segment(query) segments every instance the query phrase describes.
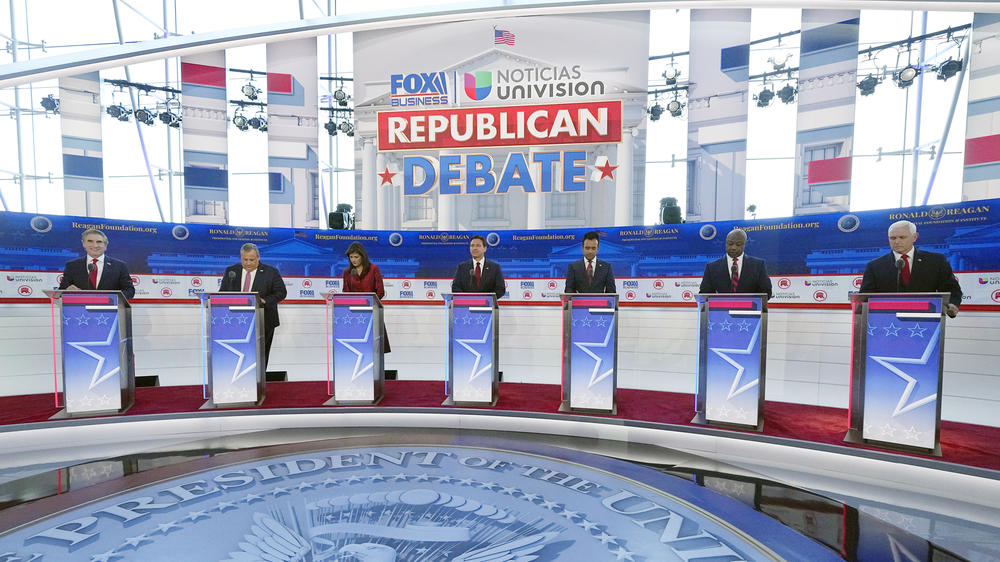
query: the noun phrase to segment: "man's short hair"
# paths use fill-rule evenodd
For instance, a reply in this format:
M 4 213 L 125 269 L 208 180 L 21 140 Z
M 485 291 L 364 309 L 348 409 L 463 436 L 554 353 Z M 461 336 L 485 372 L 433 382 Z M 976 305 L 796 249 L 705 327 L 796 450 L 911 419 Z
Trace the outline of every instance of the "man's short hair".
M 917 228 L 915 224 L 909 221 L 905 220 L 901 220 L 891 224 L 888 229 L 888 233 L 889 232 L 898 227 L 906 227 L 911 235 L 917 233 Z
M 473 240 L 480 240 L 483 246 L 487 246 L 486 238 L 484 236 L 476 234 L 472 236 L 470 240 L 470 245 Z
M 256 244 L 250 243 L 246 243 L 242 245 L 242 246 L 240 251 L 241 255 L 246 253 L 255 252 L 260 256 L 260 252 Z
M 107 236 L 103 231 L 96 229 L 88 229 L 83 232 L 81 236 L 81 240 L 85 240 L 88 235 L 92 234 L 96 234 L 101 236 L 106 244 L 107 244 L 109 240 Z
M 601 231 L 590 231 L 585 233 L 583 237 L 583 241 L 581 242 L 585 242 L 588 240 L 594 240 L 600 243 Z

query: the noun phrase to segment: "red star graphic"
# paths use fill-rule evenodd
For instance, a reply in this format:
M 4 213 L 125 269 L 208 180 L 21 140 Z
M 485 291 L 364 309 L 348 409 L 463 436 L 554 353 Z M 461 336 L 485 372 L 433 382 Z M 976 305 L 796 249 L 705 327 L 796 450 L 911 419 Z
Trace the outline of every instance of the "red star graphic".
M 386 167 L 385 171 L 377 174 L 382 180 L 380 185 L 385 185 L 386 183 L 391 184 L 393 183 L 393 177 L 397 174 L 389 171 L 388 167 Z
M 601 177 L 598 181 L 602 180 L 606 178 L 614 179 L 613 171 L 619 167 L 617 166 L 611 166 L 609 161 L 607 161 L 604 166 L 594 166 L 597 170 L 601 171 Z

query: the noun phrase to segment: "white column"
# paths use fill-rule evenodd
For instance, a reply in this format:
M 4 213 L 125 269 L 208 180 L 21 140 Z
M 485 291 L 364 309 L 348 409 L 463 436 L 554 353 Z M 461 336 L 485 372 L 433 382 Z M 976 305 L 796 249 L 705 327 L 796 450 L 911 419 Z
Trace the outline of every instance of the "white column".
M 632 172 L 634 148 L 633 144 L 634 140 L 632 128 L 626 128 L 623 132 L 623 141 L 617 145 L 617 158 L 615 174 L 615 207 L 614 211 L 615 221 L 615 226 L 627 226 L 632 224 L 632 207 L 633 199 Z
M 364 139 L 362 162 L 362 177 L 361 218 L 358 227 L 362 229 L 372 229 L 377 228 L 378 215 L 376 189 L 377 185 L 376 164 L 377 154 L 373 138 Z
M 529 147 L 528 158 L 529 168 L 532 181 L 536 189 L 536 193 L 527 193 L 526 224 L 526 229 L 540 229 L 544 228 L 544 199 L 548 195 L 541 192 L 541 166 L 533 163 L 533 155 L 542 149 L 536 146 Z
M 388 228 L 388 218 L 390 210 L 390 200 L 392 184 L 383 184 L 383 179 L 376 174 L 383 172 L 386 168 L 387 162 L 385 157 L 382 153 L 378 153 L 376 157 L 376 164 L 375 187 L 377 207 L 377 221 L 373 228 L 380 229 Z

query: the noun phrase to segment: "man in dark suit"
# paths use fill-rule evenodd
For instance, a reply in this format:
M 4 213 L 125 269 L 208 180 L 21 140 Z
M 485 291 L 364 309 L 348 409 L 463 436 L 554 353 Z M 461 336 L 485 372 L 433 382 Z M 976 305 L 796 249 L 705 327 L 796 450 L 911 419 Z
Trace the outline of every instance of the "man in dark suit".
M 584 234 L 582 245 L 584 258 L 580 260 L 570 263 L 567 272 L 564 293 L 616 293 L 615 281 L 611 264 L 596 257 L 599 249 L 600 232 L 596 231 L 591 231 Z
M 866 265 L 860 289 L 861 293 L 896 292 L 947 292 L 951 295 L 945 312 L 953 318 L 957 315 L 963 293 L 947 259 L 943 254 L 915 249 L 914 244 L 918 236 L 915 223 L 907 221 L 899 221 L 890 225 L 888 232 L 889 241 L 892 251 L 871 261 Z
M 61 290 L 117 290 L 122 292 L 126 299 L 132 299 L 136 293 L 126 265 L 123 261 L 106 256 L 105 252 L 108 245 L 108 238 L 102 231 L 95 229 L 88 229 L 83 232 L 81 241 L 88 257 L 67 261 L 59 288 Z
M 286 298 L 287 292 L 284 282 L 276 268 L 261 263 L 259 250 L 255 244 L 247 243 L 241 247 L 241 263 L 229 266 L 226 270 L 219 291 L 256 292 L 264 304 L 265 353 L 264 364 L 266 368 L 275 328 L 280 325 L 278 310 L 278 303 Z
M 462 262 L 456 270 L 452 283 L 452 293 L 470 292 L 481 293 L 494 292 L 499 300 L 506 292 L 506 287 L 500 266 L 484 257 L 486 250 L 486 239 L 480 235 L 474 235 L 470 241 L 470 252 L 472 259 Z
M 726 257 L 710 262 L 706 266 L 700 288 L 700 293 L 766 293 L 769 299 L 773 296 L 771 282 L 766 270 L 765 260 L 746 255 L 744 252 L 747 240 L 747 234 L 742 229 L 734 229 L 726 237 Z

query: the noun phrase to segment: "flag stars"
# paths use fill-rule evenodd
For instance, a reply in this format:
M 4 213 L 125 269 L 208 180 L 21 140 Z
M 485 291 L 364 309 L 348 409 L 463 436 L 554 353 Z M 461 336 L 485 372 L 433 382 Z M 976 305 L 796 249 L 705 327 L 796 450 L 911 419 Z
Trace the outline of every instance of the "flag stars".
M 212 509 L 220 512 L 220 513 L 224 512 L 228 509 L 238 509 L 237 503 L 231 502 L 221 501 Z
M 275 497 L 277 497 L 283 494 L 291 495 L 288 489 L 279 486 L 272 489 L 270 493 Z
M 301 482 L 296 488 L 300 491 L 311 490 L 311 489 L 315 488 L 316 484 L 315 483 L 305 482 Z
M 256 501 L 264 501 L 264 497 L 260 495 L 250 493 L 246 495 L 243 499 L 244 503 L 250 504 Z
M 727 319 L 720 323 L 719 322 L 720 329 L 723 331 L 731 331 L 733 324 Z
M 189 520 L 195 522 L 202 518 L 207 518 L 211 517 L 204 511 L 191 511 L 183 520 Z
M 143 534 L 136 537 L 126 538 L 119 550 L 127 548 L 132 548 L 137 549 L 139 545 L 145 542 L 151 542 L 152 540 L 147 535 Z
M 924 338 L 924 332 L 928 329 L 925 327 L 920 327 L 919 324 L 915 326 L 907 329 L 910 331 L 910 338 L 917 337 Z
M 90 562 L 108 562 L 115 559 L 122 558 L 123 555 L 116 553 L 115 550 L 111 550 L 104 553 L 94 555 L 90 557 Z
M 634 553 L 630 552 L 623 548 L 619 546 L 617 550 L 611 552 L 616 556 L 617 561 L 625 560 L 632 561 L 634 560 L 633 555 Z
M 889 326 L 882 328 L 886 331 L 885 336 L 898 336 L 898 332 L 902 327 L 897 327 L 891 322 Z
M 156 529 L 153 532 L 153 534 L 157 533 L 168 534 L 172 530 L 177 529 L 181 529 L 181 526 L 175 521 L 157 525 Z

